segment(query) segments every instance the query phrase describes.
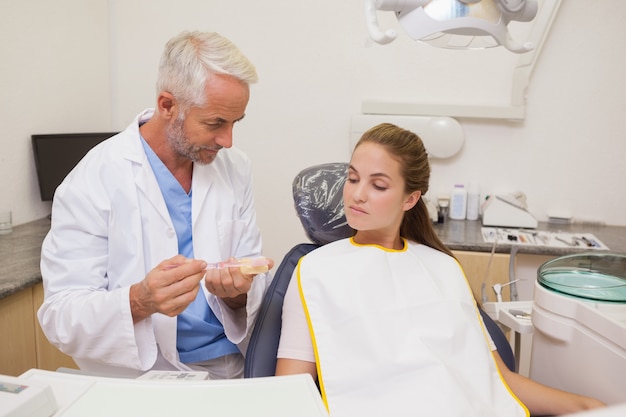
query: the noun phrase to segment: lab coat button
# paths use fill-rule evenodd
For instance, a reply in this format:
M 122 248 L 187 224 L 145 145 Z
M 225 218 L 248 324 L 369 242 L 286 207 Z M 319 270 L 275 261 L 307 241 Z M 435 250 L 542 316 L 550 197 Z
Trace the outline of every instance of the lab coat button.
M 168 229 L 166 234 L 167 236 L 167 237 L 171 238 L 176 236 L 176 234 L 174 230 L 172 229 Z

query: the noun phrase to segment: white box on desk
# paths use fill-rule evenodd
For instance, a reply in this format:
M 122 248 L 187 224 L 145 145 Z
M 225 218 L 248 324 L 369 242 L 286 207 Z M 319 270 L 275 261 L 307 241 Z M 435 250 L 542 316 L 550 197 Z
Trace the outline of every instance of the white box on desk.
M 0 417 L 51 417 L 57 410 L 57 403 L 52 391 L 51 387 L 47 384 L 4 375 L 0 375 Z

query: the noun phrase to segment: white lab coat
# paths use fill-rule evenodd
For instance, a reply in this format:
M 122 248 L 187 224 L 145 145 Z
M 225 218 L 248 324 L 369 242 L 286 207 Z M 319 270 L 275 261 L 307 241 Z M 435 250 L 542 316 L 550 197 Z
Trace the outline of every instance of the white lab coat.
M 151 369 L 190 369 L 179 361 L 176 346 L 176 318 L 158 314 L 133 325 L 129 301 L 129 287 L 140 280 L 162 260 L 175 256 L 178 252 L 177 237 L 158 184 L 143 149 L 138 133 L 138 120 L 148 120 L 153 112 L 146 110 L 124 132 L 100 144 L 90 151 L 57 189 L 52 206 L 52 226 L 43 243 L 41 265 L 45 298 L 38 315 L 42 329 L 52 344 L 73 358 L 83 370 L 105 374 L 135 376 Z M 194 165 L 192 185 L 192 215 L 194 255 L 211 263 L 232 257 L 261 256 L 262 244 L 254 210 L 250 162 L 241 151 L 231 148 L 222 150 L 210 165 Z M 270 278 L 269 273 L 256 276 L 249 294 L 245 314 L 231 310 L 202 286 L 210 306 L 224 326 L 227 337 L 244 352 L 261 300 Z

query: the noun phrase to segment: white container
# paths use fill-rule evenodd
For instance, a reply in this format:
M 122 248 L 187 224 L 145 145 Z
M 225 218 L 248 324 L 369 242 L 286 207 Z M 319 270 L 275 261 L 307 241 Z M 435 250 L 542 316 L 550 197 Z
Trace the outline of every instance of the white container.
M 478 220 L 479 216 L 480 202 L 480 194 L 479 187 L 474 183 L 470 183 L 468 187 L 467 198 L 467 209 L 466 216 L 467 220 Z
M 467 202 L 467 191 L 463 184 L 456 184 L 453 189 L 450 196 L 450 206 L 449 215 L 450 219 L 459 220 L 463 220 L 466 218 Z
M 566 256 L 549 261 L 540 267 L 535 287 L 532 314 L 533 332 L 530 371 L 530 378 L 544 384 L 560 389 L 594 397 L 608 404 L 626 403 L 626 390 L 624 386 L 626 379 L 626 299 L 623 294 L 626 283 L 626 255 L 591 253 Z

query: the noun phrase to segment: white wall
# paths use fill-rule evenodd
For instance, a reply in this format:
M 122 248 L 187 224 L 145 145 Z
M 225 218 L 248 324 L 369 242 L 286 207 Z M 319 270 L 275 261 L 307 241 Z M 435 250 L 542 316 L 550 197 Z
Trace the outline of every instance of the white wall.
M 316 163 L 349 160 L 349 117 L 360 112 L 361 100 L 375 98 L 402 101 L 506 104 L 510 97 L 510 73 L 518 57 L 500 48 L 481 51 L 447 51 L 415 43 L 405 36 L 384 47 L 367 40 L 363 0 L 296 2 L 289 0 L 263 2 L 236 2 L 196 0 L 108 0 L 110 19 L 110 90 L 88 91 L 72 111 L 57 110 L 54 119 L 99 105 L 111 98 L 111 106 L 79 120 L 80 124 L 60 126 L 77 130 L 123 129 L 139 110 L 153 105 L 157 62 L 165 40 L 184 29 L 216 30 L 233 40 L 256 64 L 261 81 L 254 86 L 245 121 L 235 130 L 235 143 L 251 155 L 255 167 L 256 202 L 267 255 L 279 260 L 290 247 L 306 239 L 293 208 L 290 183 L 298 170 Z M 582 0 L 566 0 L 561 7 L 536 66 L 528 90 L 526 120 L 519 122 L 462 119 L 467 141 L 461 152 L 451 160 L 434 161 L 430 195 L 448 191 L 455 182 L 478 181 L 483 192 L 525 190 L 530 210 L 542 221 L 550 209 L 570 210 L 575 217 L 626 226 L 626 193 L 621 183 L 626 176 L 626 147 L 620 122 L 626 115 L 626 85 L 622 78 L 626 65 L 626 41 L 622 25 L 626 18 L 626 2 L 615 0 L 589 3 Z M 21 135 L 4 136 L 0 141 L 19 157 L 12 169 L 0 168 L 2 177 L 19 170 L 30 173 L 16 182 L 0 181 L 2 195 L 17 195 L 17 189 L 28 188 L 28 194 L 16 200 L 32 220 L 40 214 L 31 208 L 38 205 L 28 136 L 33 129 L 22 128 Z M 39 106 L 19 123 L 49 117 L 45 102 L 55 88 L 73 86 L 73 78 L 60 78 L 26 101 L 21 111 Z M 102 23 L 106 12 L 101 0 L 97 9 L 66 0 L 60 6 L 73 26 L 94 19 Z M 61 24 L 22 20 L 20 28 L 32 38 L 65 33 Z M 107 60 L 106 39 L 91 52 L 96 69 Z M 81 34 L 74 41 L 88 50 L 94 49 L 93 42 Z M 19 83 L 31 81 L 17 70 L 12 75 Z M 379 14 L 383 26 L 395 25 L 393 19 Z M 90 35 L 107 38 L 106 30 L 95 28 Z M 20 95 L 12 81 L 3 91 Z M 11 11 L 28 6 L 1 6 Z M 78 57 L 72 64 L 87 65 Z M 57 130 L 53 124 L 38 129 Z M 56 65 L 69 65 L 68 57 Z M 26 4 L 46 2 L 26 0 Z
M 18 1 L 0 0 L 0 90 L 2 94 L 0 101 L 0 209 L 12 209 L 14 225 L 44 217 L 50 213 L 50 202 L 41 202 L 36 175 L 30 135 L 35 134 L 101 131 L 110 129 L 111 110 L 109 72 L 108 11 L 106 0 L 93 0 L 89 2 L 78 0 L 32 0 Z

